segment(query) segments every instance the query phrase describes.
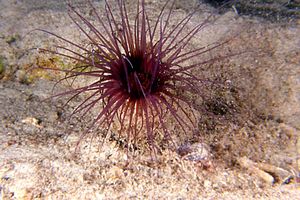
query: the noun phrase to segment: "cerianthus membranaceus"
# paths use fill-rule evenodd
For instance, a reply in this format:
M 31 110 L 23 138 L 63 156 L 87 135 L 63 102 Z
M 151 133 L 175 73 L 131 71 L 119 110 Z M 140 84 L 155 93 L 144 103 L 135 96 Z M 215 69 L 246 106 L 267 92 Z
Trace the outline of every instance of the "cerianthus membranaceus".
M 89 41 L 89 45 L 81 45 L 47 31 L 41 30 L 56 37 L 60 40 L 67 43 L 69 47 L 56 45 L 57 51 L 42 49 L 45 51 L 69 58 L 83 65 L 85 67 L 75 67 L 71 69 L 60 69 L 68 74 L 64 79 L 69 79 L 80 76 L 91 77 L 95 79 L 93 83 L 61 93 L 56 96 L 69 95 L 71 99 L 83 93 L 87 94 L 85 100 L 76 107 L 73 113 L 81 113 L 83 116 L 100 104 L 101 108 L 90 126 L 102 126 L 108 128 L 114 123 L 119 124 L 118 133 L 126 138 L 128 143 L 134 144 L 141 139 L 147 142 L 150 150 L 155 152 L 159 147 L 157 141 L 166 141 L 170 146 L 174 144 L 167 120 L 171 118 L 182 133 L 190 133 L 196 130 L 197 118 L 193 110 L 189 95 L 195 95 L 200 97 L 203 93 L 201 89 L 204 84 L 210 84 L 209 80 L 204 80 L 191 72 L 207 63 L 211 63 L 229 56 L 210 57 L 190 63 L 188 61 L 196 58 L 226 44 L 230 40 L 226 40 L 206 46 L 201 46 L 191 49 L 187 48 L 193 38 L 209 23 L 209 18 L 187 30 L 187 26 L 195 13 L 188 14 L 174 26 L 168 26 L 174 10 L 174 2 L 167 1 L 154 21 L 149 19 L 144 0 L 137 0 L 137 8 L 134 20 L 130 19 L 124 0 L 117 0 L 118 14 L 114 14 L 110 3 L 105 2 L 105 19 L 101 18 L 93 5 L 89 2 L 93 13 L 102 27 L 101 31 L 69 4 L 70 16 L 73 21 Z

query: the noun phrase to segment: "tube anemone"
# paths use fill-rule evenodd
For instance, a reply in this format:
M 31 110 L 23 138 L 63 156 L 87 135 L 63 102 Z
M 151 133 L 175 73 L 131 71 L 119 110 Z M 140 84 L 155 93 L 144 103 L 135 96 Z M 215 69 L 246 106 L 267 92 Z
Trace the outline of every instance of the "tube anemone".
M 173 27 L 168 26 L 174 10 L 174 2 L 167 1 L 154 21 L 149 19 L 144 0 L 138 0 L 136 13 L 134 19 L 130 19 L 124 0 L 117 0 L 118 14 L 114 14 L 110 3 L 105 2 L 105 19 L 101 18 L 93 5 L 89 2 L 93 13 L 101 27 L 101 31 L 71 5 L 69 4 L 69 16 L 89 41 L 88 49 L 82 45 L 45 30 L 40 30 L 54 36 L 68 45 L 65 46 L 56 45 L 57 50 L 41 49 L 44 51 L 65 57 L 82 64 L 69 70 L 58 69 L 68 74 L 61 80 L 71 79 L 81 76 L 93 78 L 94 82 L 90 84 L 69 90 L 54 96 L 61 96 L 66 95 L 70 96 L 70 100 L 81 94 L 86 93 L 85 99 L 74 109 L 73 114 L 81 113 L 82 118 L 99 104 L 101 108 L 95 118 L 91 123 L 89 127 L 98 126 L 105 127 L 109 129 L 113 123 L 118 123 L 118 133 L 126 138 L 128 143 L 133 144 L 141 140 L 146 141 L 150 150 L 155 153 L 159 148 L 158 141 L 165 141 L 170 145 L 176 145 L 172 138 L 172 133 L 167 122 L 170 117 L 182 133 L 188 134 L 196 130 L 197 118 L 188 95 L 195 95 L 202 98 L 205 96 L 201 88 L 206 84 L 212 84 L 207 80 L 203 80 L 192 73 L 193 69 L 199 68 L 204 65 L 242 53 L 233 53 L 189 63 L 188 61 L 202 55 L 207 54 L 217 48 L 227 44 L 230 40 L 215 43 L 205 47 L 201 46 L 193 49 L 187 48 L 191 41 L 209 22 L 209 17 L 203 22 L 189 29 L 187 27 L 194 13 L 190 13 L 183 18 Z M 87 130 L 82 136 L 80 140 L 88 134 Z M 172 6 L 168 10 L 167 6 Z

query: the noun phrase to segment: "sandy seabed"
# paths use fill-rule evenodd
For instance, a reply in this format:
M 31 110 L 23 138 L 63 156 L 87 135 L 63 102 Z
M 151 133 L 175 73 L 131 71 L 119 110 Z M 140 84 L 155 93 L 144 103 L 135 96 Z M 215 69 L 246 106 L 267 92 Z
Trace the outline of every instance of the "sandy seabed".
M 94 113 L 83 119 L 79 117 L 68 120 L 74 106 L 80 102 L 81 96 L 64 107 L 67 98 L 44 100 L 52 94 L 52 89 L 57 79 L 56 74 L 45 72 L 30 74 L 26 69 L 41 62 L 49 64 L 49 58 L 29 49 L 35 47 L 51 47 L 57 41 L 47 35 L 34 32 L 27 34 L 36 27 L 52 31 L 79 43 L 85 40 L 68 16 L 66 6 L 58 1 L 19 1 L 9 0 L 0 2 L 1 11 L 0 18 L 0 50 L 1 66 L 5 66 L 5 71 L 0 74 L 0 199 L 217 199 L 300 199 L 299 183 L 294 180 L 300 169 L 298 162 L 300 151 L 300 31 L 299 22 L 287 23 L 271 23 L 258 18 L 242 17 L 230 10 L 222 14 L 215 14 L 218 20 L 200 33 L 199 40 L 191 44 L 196 46 L 204 42 L 211 42 L 223 36 L 229 30 L 238 30 L 244 28 L 246 23 L 249 30 L 240 34 L 240 38 L 231 44 L 230 48 L 238 48 L 248 43 L 252 48 L 256 46 L 264 49 L 267 53 L 262 56 L 245 56 L 231 59 L 225 66 L 231 66 L 222 72 L 234 82 L 239 83 L 245 94 L 242 98 L 254 114 L 263 116 L 256 120 L 252 118 L 242 125 L 231 118 L 243 115 L 232 115 L 229 121 L 224 121 L 208 131 L 207 126 L 203 128 L 203 140 L 210 154 L 205 162 L 197 162 L 185 159 L 175 152 L 168 151 L 159 156 L 157 162 L 151 163 L 146 152 L 128 163 L 126 151 L 113 140 L 100 145 L 101 134 L 81 142 L 79 150 L 74 154 L 76 144 L 87 122 L 92 119 Z M 191 22 L 198 24 L 197 20 L 205 18 L 213 9 L 204 3 Z M 183 17 L 193 5 L 177 3 L 176 17 Z M 158 13 L 163 1 L 149 1 L 146 7 Z M 94 3 L 99 12 L 103 11 L 103 1 Z M 88 7 L 79 1 L 77 5 L 86 11 Z M 63 90 L 68 86 L 61 84 L 55 90 Z M 128 10 L 135 7 L 135 3 L 128 3 Z M 176 23 L 177 19 L 173 18 L 170 23 Z M 101 128 L 94 131 L 101 133 Z

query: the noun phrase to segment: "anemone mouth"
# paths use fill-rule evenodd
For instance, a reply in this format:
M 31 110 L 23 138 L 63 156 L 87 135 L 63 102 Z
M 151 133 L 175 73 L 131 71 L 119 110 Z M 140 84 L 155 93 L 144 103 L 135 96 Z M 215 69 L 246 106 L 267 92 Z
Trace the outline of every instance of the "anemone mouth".
M 155 95 L 162 91 L 165 82 L 167 82 L 167 77 L 162 75 L 162 70 L 164 63 L 163 63 L 152 55 L 150 54 L 141 54 L 130 56 L 123 55 L 120 60 L 115 61 L 114 68 L 118 70 L 112 71 L 112 76 L 115 80 L 119 82 L 121 90 L 125 92 L 129 97 L 131 99 L 136 99 L 134 100 L 145 98 L 150 95 Z

